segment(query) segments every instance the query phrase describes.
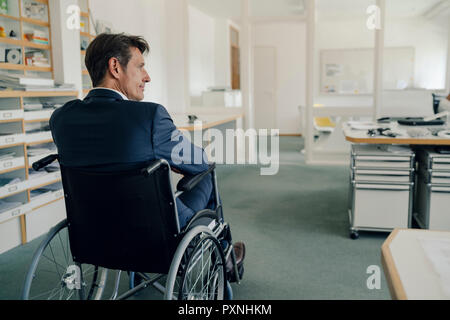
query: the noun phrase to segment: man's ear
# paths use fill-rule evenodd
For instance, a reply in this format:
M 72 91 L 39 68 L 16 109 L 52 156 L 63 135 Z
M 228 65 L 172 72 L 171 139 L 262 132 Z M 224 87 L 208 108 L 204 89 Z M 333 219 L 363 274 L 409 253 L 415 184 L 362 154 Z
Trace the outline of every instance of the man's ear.
M 120 63 L 118 59 L 114 57 L 112 57 L 108 62 L 108 67 L 109 71 L 111 74 L 115 79 L 119 79 L 119 76 L 122 71 Z

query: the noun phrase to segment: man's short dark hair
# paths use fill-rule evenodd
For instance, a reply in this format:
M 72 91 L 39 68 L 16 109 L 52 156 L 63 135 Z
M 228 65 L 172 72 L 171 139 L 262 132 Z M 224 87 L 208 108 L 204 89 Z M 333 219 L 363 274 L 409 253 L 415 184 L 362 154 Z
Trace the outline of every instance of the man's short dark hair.
M 85 63 L 94 87 L 100 85 L 104 78 L 108 69 L 109 60 L 114 57 L 117 58 L 122 67 L 126 68 L 131 58 L 132 54 L 130 49 L 134 47 L 138 49 L 143 54 L 149 52 L 150 48 L 148 42 L 143 37 L 127 35 L 123 33 L 119 34 L 110 34 L 102 33 L 93 40 L 87 49 L 85 59 Z

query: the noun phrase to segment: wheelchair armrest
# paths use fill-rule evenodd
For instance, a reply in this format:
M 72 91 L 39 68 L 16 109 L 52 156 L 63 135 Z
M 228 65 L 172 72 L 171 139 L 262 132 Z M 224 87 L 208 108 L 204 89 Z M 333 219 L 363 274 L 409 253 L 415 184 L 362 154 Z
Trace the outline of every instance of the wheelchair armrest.
M 154 161 L 144 169 L 144 173 L 148 176 L 152 175 L 153 173 L 163 165 L 165 165 L 168 167 L 170 167 L 169 163 L 165 160 L 163 159 L 159 159 Z
M 36 171 L 37 171 L 47 166 L 56 160 L 59 160 L 59 156 L 57 154 L 53 154 L 46 157 L 37 161 L 32 164 L 32 168 Z
M 186 176 L 180 180 L 177 186 L 177 190 L 180 191 L 186 192 L 191 190 L 201 181 L 215 169 L 216 165 L 215 163 L 211 164 L 210 163 L 208 170 L 205 171 L 199 174 L 192 176 Z

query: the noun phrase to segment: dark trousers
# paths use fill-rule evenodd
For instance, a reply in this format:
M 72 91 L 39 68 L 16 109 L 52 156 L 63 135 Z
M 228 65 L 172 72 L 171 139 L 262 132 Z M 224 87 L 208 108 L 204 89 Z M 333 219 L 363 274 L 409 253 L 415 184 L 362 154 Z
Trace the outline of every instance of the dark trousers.
M 195 186 L 192 190 L 188 192 L 184 192 L 181 196 L 176 199 L 177 206 L 180 225 L 180 229 L 186 226 L 190 219 L 198 212 L 205 209 L 214 209 L 214 201 L 212 201 L 214 197 L 213 192 L 213 188 L 212 179 L 211 175 L 207 176 Z

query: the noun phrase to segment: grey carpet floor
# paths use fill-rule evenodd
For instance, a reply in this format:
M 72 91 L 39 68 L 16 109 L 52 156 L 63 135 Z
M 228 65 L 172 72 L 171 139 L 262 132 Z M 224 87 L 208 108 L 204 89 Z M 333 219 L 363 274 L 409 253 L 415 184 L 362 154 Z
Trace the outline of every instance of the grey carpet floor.
M 300 151 L 303 143 L 301 138 L 282 137 L 280 144 L 280 169 L 276 176 L 260 176 L 260 167 L 253 165 L 229 166 L 220 166 L 217 171 L 220 191 L 224 205 L 224 214 L 232 229 L 233 241 L 244 241 L 247 249 L 244 279 L 240 285 L 232 284 L 235 299 L 276 299 L 389 299 L 390 296 L 381 266 L 381 245 L 389 234 L 381 233 L 362 232 L 359 240 L 350 240 L 349 235 L 349 225 L 347 213 L 348 181 L 348 167 L 335 166 L 307 166 Z M 0 299 L 19 299 L 24 277 L 33 252 L 39 243 L 38 239 L 28 244 L 14 249 L 0 256 Z M 368 266 L 377 265 L 381 271 L 381 288 L 370 290 L 366 283 L 369 276 L 366 272 Z M 133 299 L 153 299 L 160 298 L 154 289 L 146 289 Z M 120 286 L 125 288 L 128 281 L 124 278 Z

